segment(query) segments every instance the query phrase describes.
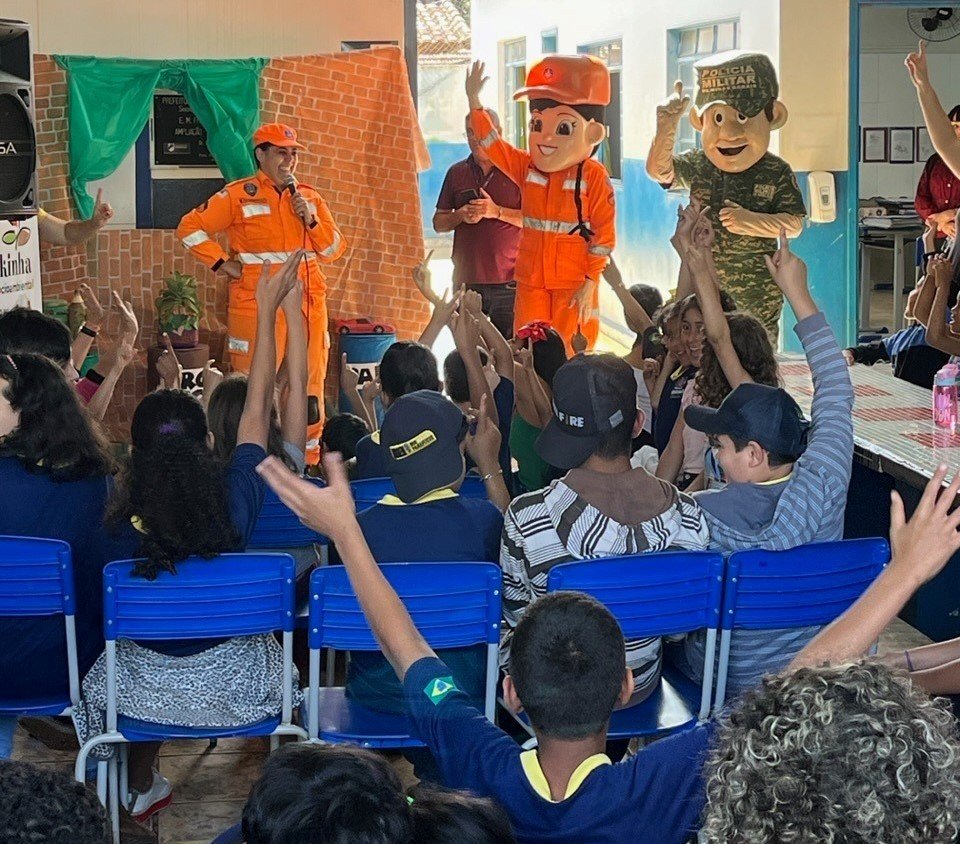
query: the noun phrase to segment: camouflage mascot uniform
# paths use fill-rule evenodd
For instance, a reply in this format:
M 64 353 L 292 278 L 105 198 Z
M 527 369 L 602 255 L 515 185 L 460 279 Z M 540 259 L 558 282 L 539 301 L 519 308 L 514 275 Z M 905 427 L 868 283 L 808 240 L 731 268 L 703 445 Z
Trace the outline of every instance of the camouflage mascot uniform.
M 689 102 L 678 81 L 673 95 L 657 109 L 657 131 L 647 163 L 648 174 L 667 188 L 686 188 L 692 197 L 709 206 L 716 231 L 714 254 L 720 284 L 733 295 L 739 308 L 757 316 L 776 341 L 783 296 L 768 275 L 763 256 L 776 250 L 776 238 L 782 226 L 792 238 L 801 233 L 806 209 L 791 166 L 768 151 L 771 132 L 787 122 L 787 109 L 778 98 L 779 88 L 776 73 L 767 55 L 737 51 L 719 54 L 697 63 L 697 96 L 688 118 L 700 134 L 703 148 L 676 155 L 672 152 L 679 120 Z

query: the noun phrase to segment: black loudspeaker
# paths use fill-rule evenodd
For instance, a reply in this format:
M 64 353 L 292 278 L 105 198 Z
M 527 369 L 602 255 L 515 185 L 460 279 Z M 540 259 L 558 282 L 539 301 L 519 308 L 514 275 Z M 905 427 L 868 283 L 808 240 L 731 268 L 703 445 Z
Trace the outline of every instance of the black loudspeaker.
M 32 56 L 29 25 L 24 22 L 0 19 L 0 218 L 31 216 L 39 212 L 36 169 L 36 145 L 32 74 Z

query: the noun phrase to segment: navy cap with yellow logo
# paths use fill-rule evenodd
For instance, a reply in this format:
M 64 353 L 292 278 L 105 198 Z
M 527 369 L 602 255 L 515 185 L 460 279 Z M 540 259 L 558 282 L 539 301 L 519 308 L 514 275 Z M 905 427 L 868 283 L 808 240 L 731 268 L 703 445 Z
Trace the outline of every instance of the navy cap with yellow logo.
M 458 482 L 464 473 L 464 458 L 460 446 L 467 433 L 467 421 L 460 408 L 440 393 L 432 390 L 419 390 L 396 399 L 387 410 L 379 434 L 379 442 L 385 453 L 389 472 L 400 499 L 411 504 L 431 492 L 446 488 Z
M 700 115 L 713 104 L 725 104 L 750 118 L 756 115 L 771 101 L 779 97 L 779 88 L 776 71 L 770 59 L 765 54 L 738 50 L 723 52 L 703 59 L 694 64 L 697 75 L 697 88 L 694 106 Z

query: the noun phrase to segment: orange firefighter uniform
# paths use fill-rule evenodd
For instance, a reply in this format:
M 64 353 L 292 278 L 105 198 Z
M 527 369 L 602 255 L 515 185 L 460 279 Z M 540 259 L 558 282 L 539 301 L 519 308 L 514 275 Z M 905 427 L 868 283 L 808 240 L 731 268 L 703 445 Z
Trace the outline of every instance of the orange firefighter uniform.
M 256 332 L 257 311 L 255 288 L 262 264 L 267 259 L 277 266 L 298 249 L 305 247 L 307 254 L 300 271 L 304 291 L 303 308 L 308 334 L 308 411 L 307 462 L 316 463 L 319 457 L 319 439 L 323 421 L 323 387 L 329 355 L 329 342 L 325 277 L 319 265 L 339 259 L 347 246 L 322 196 L 313 188 L 301 182 L 296 188 L 313 212 L 313 223 L 307 227 L 294 211 L 290 192 L 278 187 L 259 169 L 254 176 L 233 182 L 183 217 L 177 229 L 177 237 L 200 260 L 215 271 L 226 261 L 236 259 L 242 264 L 241 278 L 230 283 L 228 313 L 228 349 L 233 370 L 248 373 L 251 364 Z M 286 328 L 282 311 L 277 311 L 277 354 L 280 361 L 285 346 Z M 213 237 L 219 232 L 226 232 L 230 249 L 227 253 Z M 280 135 L 278 145 L 291 145 L 282 141 L 291 139 Z M 282 131 L 291 133 L 294 143 L 297 136 L 285 126 Z M 262 143 L 259 129 L 254 142 Z M 264 138 L 268 143 L 277 140 L 271 137 Z
M 486 110 L 471 109 L 470 126 L 495 166 L 520 185 L 523 227 L 515 269 L 516 286 L 515 329 L 534 320 L 547 320 L 565 340 L 571 353 L 571 337 L 576 333 L 580 316 L 571 299 L 587 279 L 598 282 L 615 246 L 615 193 L 604 165 L 589 156 L 594 145 L 582 127 L 576 128 L 577 112 L 565 105 L 605 105 L 609 100 L 609 75 L 605 67 L 588 57 L 549 56 L 529 70 L 526 87 L 515 95 L 554 101 L 554 106 L 531 113 L 530 152 L 517 149 L 499 137 Z M 599 332 L 598 288 L 595 284 L 590 318 L 578 327 L 592 349 Z M 563 161 L 563 169 L 553 170 L 553 163 Z

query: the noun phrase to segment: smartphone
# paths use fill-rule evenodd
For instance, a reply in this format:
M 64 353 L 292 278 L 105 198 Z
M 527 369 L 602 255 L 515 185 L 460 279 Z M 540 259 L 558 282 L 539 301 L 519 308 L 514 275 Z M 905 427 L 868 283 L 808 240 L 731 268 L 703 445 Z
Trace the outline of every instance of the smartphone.
M 474 200 L 480 199 L 481 196 L 478 190 L 472 188 L 463 190 L 457 192 L 456 197 L 456 207 L 459 208 Z

